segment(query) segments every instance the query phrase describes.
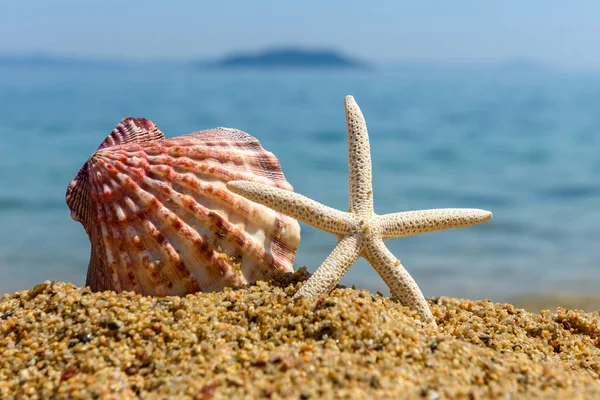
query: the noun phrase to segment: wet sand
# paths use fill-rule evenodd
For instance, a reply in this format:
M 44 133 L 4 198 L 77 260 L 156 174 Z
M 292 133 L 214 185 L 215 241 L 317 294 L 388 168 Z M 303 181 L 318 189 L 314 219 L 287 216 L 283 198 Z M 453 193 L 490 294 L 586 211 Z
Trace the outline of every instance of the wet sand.
M 0 398 L 145 398 L 223 399 L 228 398 L 404 398 L 427 399 L 460 398 L 600 398 L 600 313 L 557 309 L 534 314 L 509 304 L 446 298 L 429 300 L 438 328 L 422 325 L 416 314 L 389 298 L 352 288 L 335 289 L 329 296 L 294 301 L 290 298 L 308 276 L 303 268 L 293 274 L 275 274 L 271 280 L 239 289 L 182 297 L 154 298 L 128 293 L 91 293 L 89 289 L 58 282 L 40 284 L 31 290 L 3 296 L 0 301 Z

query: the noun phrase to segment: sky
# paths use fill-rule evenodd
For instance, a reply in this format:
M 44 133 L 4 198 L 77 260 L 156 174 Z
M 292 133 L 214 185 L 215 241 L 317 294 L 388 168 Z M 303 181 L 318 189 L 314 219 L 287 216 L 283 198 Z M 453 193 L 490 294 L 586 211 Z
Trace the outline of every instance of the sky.
M 149 0 L 1 0 L 0 5 L 0 53 L 39 53 L 75 56 L 140 59 L 194 58 L 215 57 L 237 51 L 258 50 L 266 47 L 288 45 L 339 49 L 350 55 L 381 63 L 409 61 L 446 64 L 491 63 L 515 60 L 527 60 L 546 65 L 571 69 L 600 70 L 600 22 L 600 0 L 582 0 L 575 2 L 548 0 L 454 1 L 346 0 L 300 1 L 234 0 L 208 1 L 186 0 L 157 1 Z

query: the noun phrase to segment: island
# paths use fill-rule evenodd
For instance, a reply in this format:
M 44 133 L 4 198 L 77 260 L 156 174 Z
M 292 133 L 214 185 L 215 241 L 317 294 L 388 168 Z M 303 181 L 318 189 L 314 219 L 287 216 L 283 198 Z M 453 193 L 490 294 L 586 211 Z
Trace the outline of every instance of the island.
M 308 49 L 296 47 L 281 47 L 279 48 L 270 48 L 255 52 L 237 52 L 221 57 L 209 59 L 182 60 L 162 59 L 136 59 L 98 58 L 58 55 L 42 53 L 20 54 L 0 53 L 0 67 L 31 67 L 40 68 L 57 67 L 61 68 L 120 67 L 165 66 L 171 68 L 180 65 L 190 66 L 194 68 L 225 69 L 241 68 L 258 69 L 340 69 L 371 69 L 373 65 L 363 60 L 348 56 L 338 51 L 331 49 Z
M 335 50 L 320 49 L 312 50 L 291 47 L 283 48 L 269 49 L 253 53 L 238 53 L 229 55 L 211 62 L 200 64 L 206 67 L 217 68 L 333 68 L 337 69 L 344 68 L 364 69 L 370 67 L 366 62 L 346 56 Z

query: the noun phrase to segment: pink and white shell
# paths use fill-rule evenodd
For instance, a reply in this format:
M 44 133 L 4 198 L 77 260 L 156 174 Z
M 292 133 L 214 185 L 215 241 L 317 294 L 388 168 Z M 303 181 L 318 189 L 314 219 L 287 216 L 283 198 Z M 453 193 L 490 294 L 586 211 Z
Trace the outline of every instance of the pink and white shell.
M 66 200 L 74 220 L 81 222 L 90 238 L 91 254 L 86 283 L 93 290 L 133 291 L 146 295 L 181 295 L 201 291 L 216 291 L 228 286 L 238 286 L 256 281 L 272 270 L 291 271 L 295 254 L 300 238 L 300 227 L 296 220 L 230 192 L 225 186 L 229 180 L 246 180 L 260 182 L 289 190 L 294 190 L 284 177 L 277 159 L 273 154 L 263 149 L 257 139 L 239 130 L 224 128 L 216 128 L 168 139 L 151 120 L 126 117 L 113 131 L 84 165 L 67 189 Z

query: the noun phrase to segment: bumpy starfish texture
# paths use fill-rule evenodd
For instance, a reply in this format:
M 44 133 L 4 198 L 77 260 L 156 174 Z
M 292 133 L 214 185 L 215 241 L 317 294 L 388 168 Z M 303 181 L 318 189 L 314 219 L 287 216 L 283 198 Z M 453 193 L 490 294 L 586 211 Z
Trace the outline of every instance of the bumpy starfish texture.
M 363 114 L 352 96 L 346 96 L 345 104 L 349 154 L 349 212 L 344 212 L 329 207 L 296 193 L 259 183 L 243 181 L 230 181 L 226 186 L 232 191 L 258 203 L 337 236 L 339 241 L 333 251 L 294 296 L 314 297 L 330 292 L 359 257 L 364 257 L 380 275 L 389 287 L 392 294 L 405 305 L 417 311 L 423 321 L 435 325 L 435 321 L 427 302 L 417 284 L 395 256 L 386 247 L 383 240 L 393 238 L 408 236 L 445 229 L 463 227 L 477 224 L 490 220 L 492 212 L 476 209 L 434 209 L 377 215 L 373 209 L 372 172 L 369 138 Z

